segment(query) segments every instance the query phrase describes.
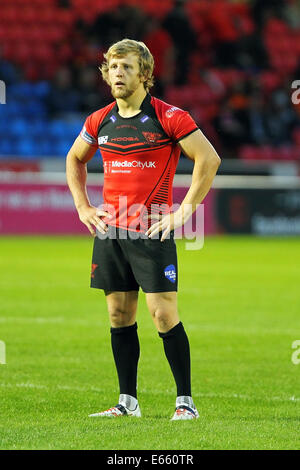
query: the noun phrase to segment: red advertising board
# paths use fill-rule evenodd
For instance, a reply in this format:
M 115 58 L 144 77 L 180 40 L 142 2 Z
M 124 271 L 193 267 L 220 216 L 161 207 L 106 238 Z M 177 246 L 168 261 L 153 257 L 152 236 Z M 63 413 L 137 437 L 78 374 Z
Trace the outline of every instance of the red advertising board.
M 85 226 L 79 221 L 70 192 L 66 184 L 35 182 L 0 182 L 0 234 L 90 234 Z M 205 201 L 205 233 L 216 233 L 216 225 L 214 217 L 214 190 L 211 190 Z M 102 204 L 102 184 L 97 185 L 93 184 L 88 186 L 88 191 L 91 202 L 96 206 Z M 181 203 L 188 189 L 188 186 L 175 186 L 173 193 L 174 203 Z M 193 230 L 195 230 L 195 223 L 193 223 Z

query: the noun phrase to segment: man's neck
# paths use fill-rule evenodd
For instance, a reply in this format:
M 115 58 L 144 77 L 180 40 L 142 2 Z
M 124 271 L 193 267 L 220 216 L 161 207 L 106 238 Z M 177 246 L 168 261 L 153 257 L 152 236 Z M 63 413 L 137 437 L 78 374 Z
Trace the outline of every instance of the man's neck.
M 120 116 L 125 118 L 134 116 L 140 112 L 140 107 L 146 96 L 146 91 L 143 87 L 143 89 L 138 89 L 129 97 L 125 99 L 121 99 L 121 98 L 116 99 Z

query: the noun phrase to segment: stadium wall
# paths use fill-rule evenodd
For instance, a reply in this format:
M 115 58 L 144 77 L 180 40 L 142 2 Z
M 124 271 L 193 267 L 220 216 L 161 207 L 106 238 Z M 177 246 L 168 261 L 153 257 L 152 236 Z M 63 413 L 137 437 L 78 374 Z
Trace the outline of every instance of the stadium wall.
M 205 199 L 204 204 L 204 235 L 228 233 L 239 233 L 261 235 L 300 235 L 300 182 L 298 177 L 255 176 L 224 176 L 218 175 L 215 179 L 213 187 Z M 19 173 L 2 173 L 0 183 L 0 234 L 6 235 L 43 234 L 88 234 L 86 228 L 79 220 L 63 173 Z M 103 175 L 90 174 L 88 181 L 88 191 L 92 204 L 98 207 L 102 202 Z M 189 188 L 191 176 L 176 175 L 174 183 L 173 199 L 175 203 L 180 204 Z M 203 229 L 196 221 L 196 215 L 193 215 L 193 222 L 185 231 L 186 236 Z

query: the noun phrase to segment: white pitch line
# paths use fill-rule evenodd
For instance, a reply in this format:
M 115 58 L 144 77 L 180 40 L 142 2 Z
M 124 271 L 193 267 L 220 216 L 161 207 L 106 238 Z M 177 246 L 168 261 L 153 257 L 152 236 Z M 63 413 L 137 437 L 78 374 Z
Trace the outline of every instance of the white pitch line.
M 199 321 L 199 324 L 187 323 L 186 329 L 192 331 L 208 331 L 215 332 L 232 333 L 244 335 L 290 335 L 297 336 L 297 329 L 286 329 L 259 327 L 247 327 L 243 328 L 232 325 L 206 324 L 201 324 Z M 77 318 L 69 319 L 62 317 L 0 317 L 0 323 L 39 324 L 60 324 L 64 323 L 73 325 L 92 326 L 92 327 L 99 326 L 103 326 L 103 323 L 99 320 L 94 321 L 94 320 L 83 319 Z
M 0 323 L 9 323 L 13 322 L 20 323 L 60 323 L 64 322 L 66 320 L 62 317 L 48 317 L 50 318 L 42 317 L 1 317 L 0 319 Z
M 68 323 L 76 325 L 98 326 L 102 324 L 100 321 L 96 321 L 81 319 L 67 319 L 63 317 L 0 317 L 0 323 L 14 323 L 33 324 L 31 323 L 40 324 L 53 324 Z
M 246 326 L 243 328 L 232 325 L 208 324 L 187 324 L 186 330 L 189 331 L 195 330 L 212 332 L 231 333 L 245 335 L 279 335 L 281 336 L 286 335 L 290 335 L 297 336 L 298 332 L 297 328 L 291 329 L 283 329 L 271 327 L 270 328 L 264 327 L 252 327 Z
M 292 397 L 285 397 L 271 396 L 267 397 L 261 396 L 252 396 L 243 394 L 211 393 L 194 393 L 193 397 L 203 398 L 226 399 L 236 399 L 249 401 L 252 400 L 270 401 L 293 402 L 300 402 L 300 397 L 290 396 Z M 86 393 L 90 392 L 103 393 L 103 389 L 95 387 L 82 387 L 63 385 L 59 385 L 52 387 L 40 384 L 26 383 L 18 383 L 14 384 L 8 383 L 0 383 L 0 387 L 5 388 L 25 388 L 50 391 L 54 389 L 65 391 L 82 392 Z M 143 389 L 139 393 L 161 394 L 161 392 L 153 390 Z M 164 390 L 165 395 L 174 395 L 173 391 Z

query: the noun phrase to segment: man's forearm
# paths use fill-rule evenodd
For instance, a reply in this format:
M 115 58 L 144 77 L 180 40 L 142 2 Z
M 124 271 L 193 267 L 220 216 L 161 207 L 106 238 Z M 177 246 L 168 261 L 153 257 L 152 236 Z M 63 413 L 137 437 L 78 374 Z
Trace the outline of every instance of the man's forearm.
M 182 202 L 180 207 L 184 216 L 185 222 L 189 218 L 192 213 L 197 209 L 197 205 L 201 203 L 209 191 L 211 187 L 212 183 L 217 171 L 220 164 L 220 160 L 218 156 L 214 157 L 208 159 L 203 162 L 199 162 L 195 161 L 192 177 L 192 182 L 190 187 L 185 197 Z
M 81 162 L 77 157 L 69 153 L 66 160 L 66 170 L 67 182 L 74 200 L 75 205 L 77 210 L 83 207 L 90 206 L 90 202 L 88 196 L 86 187 L 87 175 L 87 171 L 86 164 Z

